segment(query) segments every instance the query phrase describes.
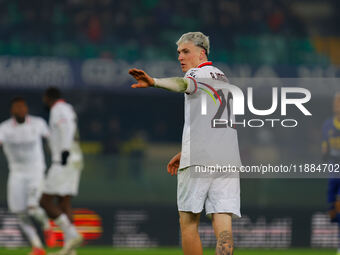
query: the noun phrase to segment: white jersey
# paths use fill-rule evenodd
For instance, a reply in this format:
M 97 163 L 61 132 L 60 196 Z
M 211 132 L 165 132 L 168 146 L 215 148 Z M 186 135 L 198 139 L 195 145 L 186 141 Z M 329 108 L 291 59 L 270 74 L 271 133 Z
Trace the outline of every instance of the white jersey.
M 213 66 L 211 62 L 206 62 L 201 64 L 196 68 L 192 68 L 185 73 L 185 78 L 192 78 L 196 81 L 191 83 L 192 89 L 189 89 L 190 93 L 185 95 L 185 120 L 183 132 L 181 157 L 179 170 L 193 165 L 216 166 L 216 164 L 224 166 L 241 166 L 237 136 L 237 130 L 227 125 L 220 127 L 212 127 L 212 123 L 213 119 L 225 119 L 235 121 L 234 117 L 232 113 L 232 103 L 231 105 L 232 96 L 227 87 L 224 89 L 218 88 L 213 84 L 229 83 L 223 72 L 217 68 Z M 202 100 L 204 100 L 206 105 L 204 114 L 202 114 Z
M 0 124 L 0 142 L 2 143 L 4 151 L 8 161 L 10 171 L 26 172 L 30 173 L 36 171 L 44 171 L 45 167 L 45 162 L 42 144 L 42 137 L 48 138 L 49 134 L 48 126 L 42 118 L 28 115 L 24 123 L 17 123 L 14 118 L 8 119 Z
M 62 151 L 66 150 L 70 152 L 70 156 L 68 161 L 73 162 L 82 161 L 82 155 L 78 139 L 79 141 L 77 126 L 77 117 L 73 107 L 69 104 L 62 100 L 58 100 L 52 107 L 50 112 L 50 116 L 49 123 L 51 132 L 50 139 L 50 144 L 52 155 L 52 159 L 53 163 L 61 163 L 61 155 Z

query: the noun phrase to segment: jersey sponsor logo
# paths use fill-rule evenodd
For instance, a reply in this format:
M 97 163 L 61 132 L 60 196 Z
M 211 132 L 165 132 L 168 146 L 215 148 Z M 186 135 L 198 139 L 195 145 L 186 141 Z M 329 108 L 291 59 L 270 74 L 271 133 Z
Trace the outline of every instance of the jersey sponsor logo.
M 197 71 L 198 70 L 193 70 L 189 73 L 189 77 L 190 76 L 194 78 L 196 78 L 197 74 L 196 75 Z
M 212 78 L 212 79 L 221 81 L 226 82 L 228 82 L 228 80 L 226 76 L 224 74 L 216 72 L 215 73 L 211 72 L 210 73 L 210 74 Z

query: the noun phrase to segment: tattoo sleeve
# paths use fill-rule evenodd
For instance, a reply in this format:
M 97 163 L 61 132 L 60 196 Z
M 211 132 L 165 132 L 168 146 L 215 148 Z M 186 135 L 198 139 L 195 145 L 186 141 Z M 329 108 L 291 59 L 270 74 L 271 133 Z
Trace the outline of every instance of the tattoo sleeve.
M 216 255 L 233 255 L 233 243 L 232 232 L 228 231 L 224 231 L 220 233 L 218 237 L 216 249 Z

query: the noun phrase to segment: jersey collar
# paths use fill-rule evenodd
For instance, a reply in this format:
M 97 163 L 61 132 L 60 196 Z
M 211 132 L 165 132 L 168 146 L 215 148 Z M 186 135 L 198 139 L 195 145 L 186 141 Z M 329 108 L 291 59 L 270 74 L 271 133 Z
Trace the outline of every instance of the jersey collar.
M 340 121 L 338 120 L 336 119 L 338 118 L 334 118 L 333 122 L 336 129 L 340 130 Z
M 12 117 L 12 122 L 13 126 L 17 126 L 19 124 L 16 120 L 15 117 Z M 26 115 L 25 117 L 25 121 L 22 123 L 21 124 L 29 123 L 30 121 L 29 115 Z
M 198 65 L 197 68 L 200 68 L 205 66 L 212 65 L 212 62 L 211 61 L 207 61 L 205 62 L 204 62 Z
M 51 107 L 51 109 L 56 105 L 61 102 L 65 102 L 65 100 L 63 99 L 57 99 L 59 100 L 55 101 Z

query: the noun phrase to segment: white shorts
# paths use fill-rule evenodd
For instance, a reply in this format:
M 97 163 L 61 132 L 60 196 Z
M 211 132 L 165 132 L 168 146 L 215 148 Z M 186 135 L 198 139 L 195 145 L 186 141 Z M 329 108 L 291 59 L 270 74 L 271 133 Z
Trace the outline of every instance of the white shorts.
M 75 167 L 71 164 L 69 165 L 63 166 L 59 164 L 52 164 L 48 172 L 45 182 L 44 190 L 44 194 L 64 196 L 69 195 L 74 196 L 78 194 L 78 190 L 81 172 L 82 167 Z
M 205 205 L 206 214 L 219 213 L 231 213 L 236 217 L 241 217 L 240 210 L 240 182 L 238 177 L 234 177 L 230 178 L 221 176 L 219 177 L 207 177 L 199 178 L 193 174 L 195 167 L 189 167 L 178 172 L 177 200 L 178 210 L 183 211 L 197 213 L 201 213 Z
M 30 207 L 34 207 L 39 206 L 39 202 L 41 197 L 44 179 L 44 174 L 43 169 L 41 171 L 37 171 L 30 173 L 26 172 L 26 173 L 10 171 L 8 180 L 7 191 L 7 199 L 9 210 L 14 213 L 18 213 L 26 211 Z

